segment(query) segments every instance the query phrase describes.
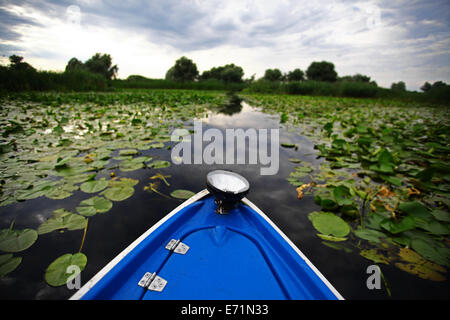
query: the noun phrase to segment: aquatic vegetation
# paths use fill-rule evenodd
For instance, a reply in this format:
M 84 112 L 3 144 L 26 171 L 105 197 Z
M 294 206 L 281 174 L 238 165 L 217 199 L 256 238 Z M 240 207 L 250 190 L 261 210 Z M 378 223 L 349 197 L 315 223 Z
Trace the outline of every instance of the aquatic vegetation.
M 431 108 L 392 101 L 290 96 L 246 95 L 244 99 L 280 120 L 280 125 L 291 133 L 308 137 L 315 144 L 316 154 L 321 160 L 314 164 L 296 158 L 303 145 L 289 139 L 283 140 L 281 147 L 290 155 L 285 165 L 294 167 L 286 177 L 286 194 L 296 197 L 300 208 L 305 199 L 313 200 L 318 206 L 310 212 L 301 211 L 318 241 L 344 255 L 358 255 L 385 268 L 392 267 L 432 281 L 444 281 L 449 263 L 449 182 L 450 178 L 448 133 L 449 121 L 447 109 Z M 0 230 L 0 277 L 14 273 L 18 265 L 27 261 L 26 250 L 50 234 L 62 238 L 68 234 L 76 233 L 75 248 L 63 248 L 65 253 L 79 249 L 79 253 L 69 254 L 57 262 L 51 263 L 60 253 L 50 256 L 47 270 L 38 270 L 51 286 L 64 285 L 67 279 L 64 268 L 67 262 L 73 262 L 83 270 L 88 258 L 82 253 L 85 241 L 89 244 L 88 221 L 90 227 L 100 219 L 107 218 L 119 201 L 131 201 L 142 188 L 146 196 L 165 201 L 173 201 L 174 206 L 194 194 L 181 185 L 171 170 L 175 169 L 165 156 L 171 147 L 170 134 L 174 128 L 190 128 L 186 121 L 205 117 L 210 110 L 226 104 L 226 95 L 215 92 L 150 90 L 103 93 L 28 93 L 4 96 L 0 104 L 0 205 L 6 211 L 34 199 L 56 202 L 59 209 L 42 216 L 36 225 Z M 148 184 L 135 178 L 144 172 L 149 174 Z M 73 209 L 64 205 L 75 198 Z M 7 218 L 8 226 L 14 219 L 15 212 Z
M 11 252 L 13 253 L 23 251 L 27 249 L 36 242 L 37 238 L 38 238 L 38 234 L 35 230 L 31 229 L 16 230 L 12 228 L 12 226 L 8 229 L 0 230 L 0 251 L 7 252 Z
M 312 222 L 313 225 L 321 234 L 341 238 L 345 237 L 350 232 L 350 228 L 344 220 L 338 216 L 330 212 L 311 212 L 308 217 Z
M 5 255 L 0 255 L 0 277 L 4 276 L 15 270 L 20 264 L 22 262 L 22 258 L 20 257 L 14 257 L 13 254 L 3 254 Z
M 172 191 L 170 195 L 174 198 L 181 199 L 188 199 L 194 195 L 195 195 L 195 193 L 191 191 L 182 189 L 178 189 L 173 191 Z
M 53 212 L 53 216 L 46 221 L 42 223 L 39 227 L 37 231 L 39 235 L 45 234 L 57 230 L 63 230 L 61 229 L 73 230 L 84 229 L 86 225 L 86 218 L 82 216 L 73 213 L 64 209 L 58 209 Z
M 80 202 L 80 206 L 76 208 L 79 213 L 84 216 L 90 216 L 94 215 L 98 213 L 104 213 L 108 211 L 112 208 L 113 204 L 111 201 L 102 197 L 94 196 L 94 197 L 84 200 Z
M 74 277 L 82 271 L 85 267 L 87 263 L 87 257 L 82 253 L 78 253 L 72 254 L 68 253 L 61 256 L 54 260 L 47 268 L 45 272 L 45 279 L 48 284 L 52 286 L 58 286 L 65 285 L 70 277 Z M 76 269 L 73 273 L 67 273 L 68 268 L 75 266 L 79 268 L 79 273 Z
M 15 230 L 12 223 L 9 229 L 0 230 L 0 251 L 7 253 L 22 252 L 38 241 L 38 236 L 54 232 L 84 230 L 79 253 L 64 255 L 50 264 L 45 274 L 45 280 L 52 286 L 64 285 L 67 278 L 66 267 L 71 264 L 77 265 L 83 270 L 88 258 L 81 252 L 86 236 L 88 217 L 93 220 L 97 214 L 104 214 L 112 209 L 115 202 L 124 201 L 132 197 L 139 180 L 125 177 L 126 173 L 138 170 L 155 170 L 169 167 L 171 162 L 141 153 L 166 148 L 170 132 L 175 128 L 183 126 L 183 121 L 204 116 L 210 106 L 223 104 L 226 100 L 224 93 L 174 90 L 153 90 L 149 91 L 132 91 L 108 93 L 36 93 L 8 94 L 0 97 L 0 206 L 10 206 L 16 203 L 44 197 L 53 200 L 61 200 L 85 193 L 92 196 L 81 201 L 72 212 L 62 208 L 54 211 L 52 216 L 43 221 L 36 230 L 30 228 Z M 23 257 L 15 257 L 10 254 L 0 255 L 0 277 L 12 273 L 22 261 Z M 170 176 L 157 173 L 154 177 L 169 185 L 166 179 Z
M 313 141 L 319 157 L 325 160 L 319 167 L 313 167 L 309 164 L 293 157 L 288 161 L 298 164 L 286 179 L 297 189 L 298 198 L 302 199 L 307 194 L 313 195 L 315 202 L 323 211 L 308 214 L 313 227 L 320 232 L 319 236 L 327 246 L 348 252 L 357 249 L 363 257 L 377 263 L 392 265 L 422 278 L 437 281 L 445 280 L 446 267 L 450 267 L 449 233 L 450 235 L 449 212 L 450 175 L 448 134 L 450 125 L 448 108 L 434 108 L 391 101 L 259 95 L 247 95 L 246 99 L 266 112 L 284 115 L 281 122 L 291 130 L 307 136 Z M 333 228 L 340 228 L 343 220 L 352 230 L 346 239 L 344 230 L 336 232 Z

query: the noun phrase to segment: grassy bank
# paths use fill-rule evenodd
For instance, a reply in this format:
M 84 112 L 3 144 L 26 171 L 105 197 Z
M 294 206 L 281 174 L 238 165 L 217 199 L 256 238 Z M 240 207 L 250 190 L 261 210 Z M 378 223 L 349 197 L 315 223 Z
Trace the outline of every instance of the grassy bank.
M 92 92 L 134 89 L 150 90 L 159 89 L 208 90 L 227 91 L 241 91 L 245 93 L 281 94 L 296 95 L 345 97 L 364 98 L 380 98 L 445 105 L 450 105 L 450 86 L 446 85 L 438 88 L 433 88 L 425 93 L 395 90 L 382 88 L 370 83 L 345 81 L 330 82 L 312 81 L 293 81 L 289 82 L 269 81 L 261 79 L 250 83 L 246 82 L 237 83 L 214 80 L 187 81 L 183 82 L 161 79 L 151 79 L 139 76 L 130 77 L 126 80 L 120 79 L 108 80 L 100 74 L 93 73 L 83 70 L 63 72 L 38 71 L 34 69 L 15 70 L 10 68 L 0 67 L 0 92 L 7 93 L 29 91 L 58 91 L 65 92 L 70 91 L 79 92 L 94 91 Z
M 396 99 L 409 101 L 450 105 L 450 86 L 436 88 L 425 93 L 406 91 L 399 91 L 378 87 L 370 83 L 358 82 L 340 81 L 332 83 L 330 82 L 310 81 L 292 82 L 274 82 L 263 80 L 257 80 L 243 91 L 249 93 L 287 94 L 294 95 L 323 96 L 345 97 L 364 98 L 377 98 Z
M 101 75 L 81 70 L 69 72 L 64 72 L 38 71 L 33 69 L 15 70 L 8 68 L 0 67 L 0 90 L 9 92 L 28 91 L 46 91 L 50 90 L 59 91 L 105 91 L 108 87 L 108 81 Z

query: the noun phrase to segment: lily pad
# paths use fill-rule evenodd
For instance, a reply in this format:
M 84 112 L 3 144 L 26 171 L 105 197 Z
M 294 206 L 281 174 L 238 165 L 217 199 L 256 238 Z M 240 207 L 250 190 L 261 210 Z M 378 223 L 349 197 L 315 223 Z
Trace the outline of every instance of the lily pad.
M 82 253 L 77 253 L 75 254 L 65 254 L 61 256 L 52 262 L 47 268 L 45 274 L 45 279 L 48 284 L 55 287 L 65 285 L 69 277 L 76 275 L 72 273 L 67 273 L 68 266 L 79 266 L 80 272 L 83 271 L 87 263 L 87 257 Z
M 18 230 L 8 229 L 0 230 L 0 251 L 9 252 L 19 252 L 27 249 L 38 239 L 38 234 L 35 230 L 31 229 Z
M 351 197 L 349 190 L 346 186 L 340 185 L 341 186 L 337 186 L 333 191 L 333 194 L 337 204 L 341 206 L 348 205 L 350 205 L 354 202 L 350 199 Z
M 72 194 L 72 192 L 78 190 L 79 187 L 72 184 L 65 184 L 61 186 L 56 186 L 51 189 L 50 191 L 45 194 L 46 197 L 51 199 L 58 200 L 64 199 L 70 197 Z
M 138 181 L 140 180 L 129 178 L 124 177 L 122 178 L 114 178 L 110 180 L 109 181 L 108 186 L 111 187 L 133 187 L 140 182 Z
M 66 229 L 71 230 L 75 230 L 84 229 L 86 225 L 86 218 L 76 214 L 70 212 L 63 209 L 59 209 L 54 211 L 53 217 L 49 219 L 40 225 L 37 231 L 39 235 L 48 233 L 57 230 Z
M 369 249 L 365 250 L 361 250 L 360 255 L 367 259 L 377 263 L 389 264 L 390 263 L 389 259 L 385 256 L 384 256 L 380 250 L 376 249 Z
M 16 269 L 20 264 L 22 261 L 22 257 L 14 257 L 13 254 L 3 254 L 5 255 L 0 255 L 0 278 L 10 273 Z
M 112 208 L 113 204 L 111 201 L 102 197 L 94 196 L 94 197 L 81 201 L 80 205 L 76 208 L 79 213 L 86 216 L 90 216 L 94 215 L 98 213 L 104 213 L 108 211 Z
M 287 148 L 294 148 L 298 145 L 292 143 L 282 142 L 281 145 L 282 147 Z
M 138 153 L 138 150 L 134 149 L 123 149 L 125 150 L 120 150 L 119 155 L 122 156 L 130 155 L 134 155 Z
M 113 201 L 122 201 L 130 197 L 134 194 L 134 187 L 124 186 L 122 187 L 114 187 L 106 189 L 102 194 L 103 195 L 108 199 L 112 200 Z
M 409 214 L 411 216 L 421 218 L 426 218 L 430 217 L 430 215 L 429 211 L 425 206 L 418 202 L 414 201 L 412 202 L 404 202 L 399 204 L 399 210 Z
M 401 221 L 397 222 L 390 218 L 385 220 L 380 223 L 380 226 L 391 233 L 395 234 L 414 229 L 415 227 L 415 222 L 413 218 L 408 216 L 404 217 Z
M 350 232 L 350 228 L 348 224 L 341 218 L 330 212 L 325 212 L 319 211 L 321 212 L 313 212 L 309 214 L 308 218 L 311 220 L 314 227 L 317 230 L 322 234 L 327 235 L 331 235 L 337 237 L 344 237 Z
M 434 209 L 436 210 L 431 211 L 431 213 L 437 220 L 445 222 L 450 222 L 450 215 L 449 213 L 442 210 Z
M 444 281 L 447 279 L 442 275 L 446 272 L 445 268 L 426 260 L 421 256 L 412 250 L 408 248 L 401 248 L 399 251 L 399 256 L 404 261 L 408 263 L 395 263 L 395 266 L 402 270 L 425 279 L 436 281 Z
M 137 170 L 143 168 L 144 166 L 143 162 L 137 162 L 130 160 L 124 160 L 120 165 L 120 170 L 124 172 L 128 172 Z
M 164 143 L 160 142 L 156 143 L 154 143 L 148 146 L 150 148 L 162 148 L 164 147 Z
M 365 240 L 371 241 L 376 243 L 380 243 L 380 238 L 385 238 L 387 235 L 379 231 L 374 230 L 365 228 L 364 229 L 360 228 L 359 228 L 353 232 L 358 237 Z
M 334 242 L 340 242 L 345 241 L 349 238 L 343 237 L 337 237 L 328 235 L 320 234 L 321 233 L 317 234 L 321 239 Z
M 449 259 L 450 259 L 449 249 L 445 248 L 439 248 L 435 246 L 431 243 L 427 241 L 420 239 L 411 239 L 411 248 L 422 256 L 428 260 L 444 266 L 450 267 L 450 263 Z
M 188 199 L 192 197 L 195 193 L 191 191 L 182 189 L 178 189 L 170 193 L 171 196 L 175 198 L 182 199 Z
M 82 184 L 81 184 L 80 188 L 83 192 L 88 193 L 95 193 L 100 191 L 104 189 L 108 186 L 108 181 L 104 178 L 103 178 L 99 180 L 94 180 L 85 182 Z
M 156 160 L 148 164 L 148 166 L 156 169 L 161 168 L 169 167 L 170 166 L 170 162 L 163 160 Z

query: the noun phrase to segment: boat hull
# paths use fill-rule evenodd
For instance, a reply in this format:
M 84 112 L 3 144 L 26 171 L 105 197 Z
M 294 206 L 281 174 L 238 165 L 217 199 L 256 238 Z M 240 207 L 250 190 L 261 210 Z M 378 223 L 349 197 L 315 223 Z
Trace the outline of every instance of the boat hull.
M 331 299 L 343 299 L 335 289 L 300 251 L 267 216 L 246 198 L 227 214 L 223 215 L 216 214 L 214 198 L 204 190 L 182 204 L 136 240 L 76 293 L 71 299 L 89 299 L 194 300 L 240 300 Z M 154 273 L 167 282 L 162 291 L 155 291 L 139 286 L 139 282 L 146 273 Z M 170 239 L 179 240 L 190 248 L 185 254 L 180 254 L 165 248 Z

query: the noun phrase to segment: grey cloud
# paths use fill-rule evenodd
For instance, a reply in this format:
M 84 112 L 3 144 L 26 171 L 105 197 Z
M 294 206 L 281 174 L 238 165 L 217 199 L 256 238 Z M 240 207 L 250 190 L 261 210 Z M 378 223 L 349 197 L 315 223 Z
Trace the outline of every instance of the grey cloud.
M 22 36 L 18 32 L 14 31 L 14 27 L 21 25 L 39 25 L 39 23 L 33 20 L 18 16 L 0 7 L 0 40 L 14 40 Z

